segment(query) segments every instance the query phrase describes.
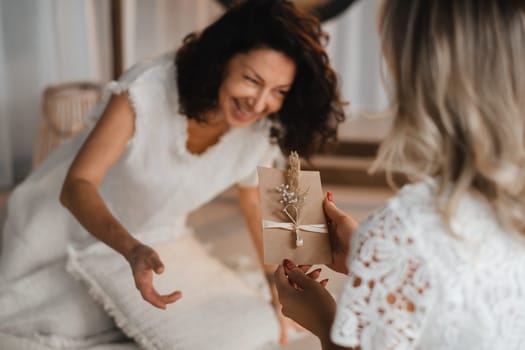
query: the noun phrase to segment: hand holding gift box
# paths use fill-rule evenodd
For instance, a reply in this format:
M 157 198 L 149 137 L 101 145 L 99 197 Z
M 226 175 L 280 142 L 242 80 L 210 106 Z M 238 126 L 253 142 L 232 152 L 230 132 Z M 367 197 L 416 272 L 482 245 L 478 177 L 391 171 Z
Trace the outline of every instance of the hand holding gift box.
M 299 156 L 293 151 L 290 157 L 290 168 L 286 171 L 270 168 L 259 167 L 258 170 L 263 230 L 264 262 L 268 264 L 280 264 L 285 257 L 299 264 L 328 264 L 332 262 L 330 245 L 325 216 L 323 210 L 323 195 L 319 172 L 315 171 L 301 171 Z

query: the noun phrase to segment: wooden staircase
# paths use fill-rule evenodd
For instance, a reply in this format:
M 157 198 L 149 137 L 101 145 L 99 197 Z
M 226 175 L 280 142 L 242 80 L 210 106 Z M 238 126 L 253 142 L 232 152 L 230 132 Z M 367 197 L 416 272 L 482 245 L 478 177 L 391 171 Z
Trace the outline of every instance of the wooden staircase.
M 378 143 L 356 142 L 342 142 L 335 145 L 332 145 L 323 153 L 318 154 L 311 158 L 309 163 L 303 162 L 302 166 L 303 170 L 315 170 L 320 171 L 321 179 L 323 183 L 352 186 L 373 187 L 389 187 L 384 172 L 380 171 L 370 175 L 368 172 L 375 158 L 378 148 Z M 407 182 L 403 176 L 397 175 L 393 177 L 398 185 Z

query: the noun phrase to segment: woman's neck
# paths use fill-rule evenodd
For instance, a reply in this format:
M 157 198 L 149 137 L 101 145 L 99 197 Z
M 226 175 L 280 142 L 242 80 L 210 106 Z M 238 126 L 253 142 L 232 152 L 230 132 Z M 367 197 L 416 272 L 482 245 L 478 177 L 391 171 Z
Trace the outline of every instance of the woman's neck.
M 207 122 L 199 122 L 194 119 L 188 119 L 187 136 L 186 147 L 190 153 L 197 154 L 203 154 L 209 147 L 214 145 L 219 142 L 220 138 L 230 129 L 225 119 L 214 116 L 207 119 Z

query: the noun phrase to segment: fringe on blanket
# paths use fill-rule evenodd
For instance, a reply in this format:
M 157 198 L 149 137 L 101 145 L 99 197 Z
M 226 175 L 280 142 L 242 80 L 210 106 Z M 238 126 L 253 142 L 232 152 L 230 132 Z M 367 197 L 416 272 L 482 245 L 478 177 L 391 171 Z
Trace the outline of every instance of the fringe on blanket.
M 77 254 L 75 250 L 71 248 L 68 248 L 68 261 L 66 269 L 73 276 L 87 286 L 89 295 L 97 302 L 102 305 L 104 309 L 114 320 L 117 326 L 128 336 L 132 338 L 145 349 L 161 349 L 161 344 L 156 343 L 154 340 L 150 340 L 142 335 L 140 331 L 128 322 L 126 316 L 117 307 L 113 301 L 104 291 L 97 281 L 88 274 L 86 270 L 78 263 Z

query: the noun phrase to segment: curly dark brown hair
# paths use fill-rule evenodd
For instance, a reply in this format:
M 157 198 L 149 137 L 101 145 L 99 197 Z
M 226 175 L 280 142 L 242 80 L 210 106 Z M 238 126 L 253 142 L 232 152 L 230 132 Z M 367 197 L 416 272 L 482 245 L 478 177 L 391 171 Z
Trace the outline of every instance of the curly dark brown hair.
M 292 2 L 285 0 L 247 0 L 233 7 L 199 34 L 193 33 L 186 37 L 176 55 L 176 76 L 179 94 L 180 112 L 199 121 L 206 122 L 202 115 L 217 107 L 219 88 L 225 76 L 225 69 L 230 59 L 238 54 L 261 48 L 269 48 L 280 52 L 292 59 L 296 65 L 296 76 L 279 112 L 268 117 L 275 122 L 270 136 L 276 139 L 284 154 L 296 149 L 303 157 L 308 158 L 328 141 L 336 139 L 338 124 L 344 121 L 345 117 L 338 89 L 338 80 L 334 71 L 331 67 L 324 45 L 328 37 L 322 30 L 318 19 L 297 9 Z

